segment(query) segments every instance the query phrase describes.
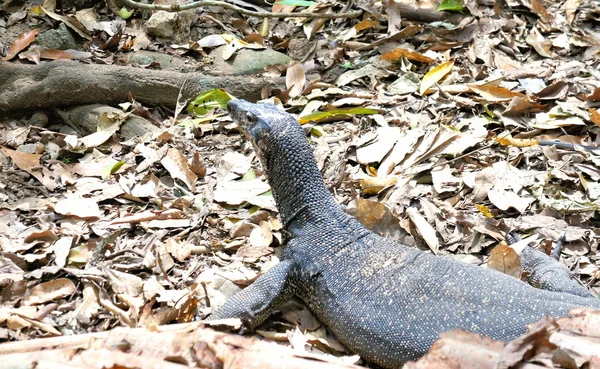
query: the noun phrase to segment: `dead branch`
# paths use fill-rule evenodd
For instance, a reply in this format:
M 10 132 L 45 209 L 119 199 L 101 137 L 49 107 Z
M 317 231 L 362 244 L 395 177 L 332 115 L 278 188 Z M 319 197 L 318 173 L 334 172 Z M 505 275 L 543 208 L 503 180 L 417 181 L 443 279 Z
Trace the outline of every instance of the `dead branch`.
M 0 111 L 14 111 L 26 109 L 36 109 L 96 103 L 117 103 L 128 101 L 128 91 L 137 101 L 155 106 L 159 105 L 175 107 L 180 90 L 184 99 L 189 99 L 206 90 L 217 88 L 224 89 L 236 97 L 252 100 L 260 99 L 261 89 L 266 86 L 280 87 L 285 86 L 283 78 L 268 78 L 249 76 L 212 76 L 198 72 L 190 73 L 145 69 L 112 65 L 92 65 L 69 61 L 52 61 L 36 65 L 13 63 L 0 63 Z
M 134 329 L 118 328 L 110 331 L 64 337 L 47 338 L 0 344 L 3 367 L 35 365 L 38 367 L 98 369 L 108 367 L 131 367 L 181 369 L 193 367 L 204 368 L 256 369 L 260 368 L 271 369 L 279 368 L 294 369 L 308 368 L 323 369 L 360 369 L 356 366 L 344 364 L 321 356 L 299 353 L 282 346 L 235 334 L 219 332 L 205 327 L 203 323 L 189 323 L 157 327 L 157 332 L 139 328 Z
M 362 14 L 362 10 L 340 13 L 283 13 L 250 11 L 235 5 L 221 1 L 202 0 L 181 5 L 181 4 L 164 5 L 150 4 L 144 4 L 131 0 L 122 0 L 123 3 L 132 7 L 135 8 L 147 10 L 159 10 L 171 12 L 177 12 L 197 8 L 203 6 L 217 6 L 235 11 L 246 16 L 252 16 L 262 18 L 313 18 L 328 19 L 351 18 L 356 18 Z

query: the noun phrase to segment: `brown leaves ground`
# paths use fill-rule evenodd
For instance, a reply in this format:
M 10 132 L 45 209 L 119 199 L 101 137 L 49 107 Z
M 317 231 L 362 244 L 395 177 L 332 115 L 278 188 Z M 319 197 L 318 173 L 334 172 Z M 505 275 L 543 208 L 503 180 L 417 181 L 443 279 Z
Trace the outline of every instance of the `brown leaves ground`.
M 227 60 L 243 49 L 275 48 L 296 58 L 296 64 L 268 66 L 266 75 L 286 73 L 287 91 L 263 89 L 264 96 L 277 95 L 288 110 L 304 117 L 310 140 L 318 143 L 318 162 L 341 204 L 356 204 L 357 216 L 375 225 L 375 231 L 440 254 L 453 253 L 466 262 L 481 264 L 509 229 L 533 235 L 530 245 L 543 247 L 563 234 L 567 236 L 562 261 L 597 292 L 600 278 L 597 217 L 600 195 L 597 152 L 575 146 L 536 145 L 543 140 L 595 147 L 598 142 L 598 31 L 594 24 L 600 15 L 595 1 L 550 3 L 538 1 L 507 2 L 490 7 L 470 1 L 466 6 L 473 17 L 436 13 L 436 21 L 410 18 L 425 11 L 408 12 L 393 2 L 371 5 L 365 19 L 337 21 L 273 20 L 269 23 L 211 10 L 201 10 L 202 24 L 185 30 L 189 44 L 159 44 L 143 28 L 137 14 L 126 22 L 105 12 L 102 21 L 88 11 L 68 18 L 52 6 L 28 20 L 45 32 L 50 22 L 63 22 L 83 38 L 93 40 L 84 50 L 91 63 L 123 62 L 122 56 L 150 45 L 195 65 L 204 65 L 204 57 L 221 44 Z M 39 111 L 33 127 L 13 118 L 0 117 L 0 223 L 7 226 L 0 232 L 3 314 L 0 337 L 10 340 L 103 330 L 118 325 L 149 327 L 201 318 L 278 261 L 282 239 L 272 196 L 250 148 L 242 141 L 228 117 L 210 113 L 180 127 L 168 111 L 148 107 L 153 120 L 161 125 L 159 131 L 125 141 L 119 137 L 120 124 L 128 113 L 101 117 L 92 133 L 65 127 L 54 114 Z M 307 311 L 294 307 L 283 313 L 284 321 L 261 330 L 265 336 L 283 340 L 302 350 L 340 354 L 343 350 Z M 11 60 L 28 45 L 17 38 L 0 39 Z M 322 3 L 319 11 L 339 11 L 332 3 Z

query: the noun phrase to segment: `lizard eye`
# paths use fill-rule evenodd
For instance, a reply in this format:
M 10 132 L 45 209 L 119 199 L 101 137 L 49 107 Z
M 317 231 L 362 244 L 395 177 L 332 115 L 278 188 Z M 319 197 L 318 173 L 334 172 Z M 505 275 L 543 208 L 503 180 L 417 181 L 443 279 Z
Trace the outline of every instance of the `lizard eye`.
M 255 122 L 257 121 L 257 117 L 253 114 L 250 112 L 246 112 L 246 119 L 250 122 Z

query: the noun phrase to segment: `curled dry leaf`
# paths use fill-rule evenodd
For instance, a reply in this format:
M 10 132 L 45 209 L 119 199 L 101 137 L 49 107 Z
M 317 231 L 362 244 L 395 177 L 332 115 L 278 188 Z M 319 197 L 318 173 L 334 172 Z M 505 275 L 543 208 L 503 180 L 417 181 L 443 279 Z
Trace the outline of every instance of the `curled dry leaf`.
M 57 279 L 42 283 L 37 285 L 30 290 L 28 295 L 23 300 L 23 304 L 28 306 L 41 304 L 50 301 L 60 300 L 61 299 L 71 295 L 76 292 L 76 286 L 72 281 L 66 278 Z
M 491 251 L 487 264 L 488 268 L 502 272 L 502 273 L 510 275 L 516 278 L 520 278 L 520 261 L 519 256 L 516 251 L 511 248 L 504 242 L 502 242 Z
M 438 253 L 439 247 L 439 241 L 436 235 L 436 231 L 419 212 L 416 208 L 410 207 L 406 209 L 406 213 L 415 226 L 418 230 L 422 237 L 434 254 Z
M 90 323 L 92 317 L 96 315 L 100 307 L 98 300 L 98 292 L 96 288 L 92 283 L 86 282 L 83 289 L 83 299 L 81 303 L 77 308 L 75 312 L 75 318 L 80 322 L 86 325 Z
M 384 53 L 380 56 L 382 60 L 395 61 L 401 60 L 404 57 L 411 61 L 421 62 L 430 64 L 435 62 L 435 60 L 415 51 L 403 48 L 398 48 Z
M 11 45 L 6 56 L 1 60 L 8 61 L 15 57 L 18 53 L 29 46 L 35 39 L 38 33 L 38 29 L 33 29 L 23 34 L 16 39 Z
M 174 258 L 181 262 L 185 261 L 191 254 L 191 244 L 185 240 L 180 242 L 172 238 L 168 238 L 165 244 L 168 251 Z
M 359 180 L 359 184 L 361 189 L 361 193 L 368 195 L 375 195 L 379 194 L 383 190 L 389 188 L 395 185 L 398 181 L 398 177 L 367 177 Z
M 70 252 L 71 247 L 73 243 L 74 237 L 67 236 L 61 238 L 55 242 L 52 248 L 55 255 L 55 262 L 57 266 L 64 267 L 66 264 L 67 258 Z
M 301 64 L 294 62 L 288 67 L 286 74 L 286 86 L 289 91 L 289 97 L 297 97 L 301 96 L 304 90 L 305 84 L 306 79 L 304 70 Z
M 196 151 L 197 152 L 194 152 L 190 166 L 190 170 L 201 178 L 205 177 L 207 169 L 206 170 L 206 165 L 200 153 Z
M 194 193 L 196 189 L 195 181 L 196 183 L 197 178 L 196 174 L 192 171 L 185 156 L 178 150 L 174 148 L 169 148 L 166 155 L 161 159 L 161 163 L 174 179 L 179 179 Z
M 143 282 L 141 278 L 132 274 L 119 271 L 107 268 L 102 268 L 103 271 L 108 279 L 110 285 L 113 291 L 119 294 L 123 294 L 128 295 L 132 297 L 138 296 L 142 293 L 143 289 Z
M 359 198 L 350 203 L 347 212 L 355 217 L 363 225 L 370 230 L 382 236 L 398 240 L 402 238 L 405 233 L 401 228 L 398 218 L 393 214 L 387 206 L 382 203 Z
M 121 125 L 127 118 L 129 114 L 123 113 L 110 113 L 104 112 L 98 119 L 97 128 L 96 132 L 78 139 L 75 151 L 86 151 L 87 149 L 99 146 L 106 142 L 112 135 L 118 131 Z
M 264 247 L 268 246 L 272 243 L 273 239 L 273 234 L 270 227 L 269 223 L 265 221 L 261 221 L 258 227 L 254 227 L 249 237 L 249 241 L 252 246 L 259 247 Z
M 506 88 L 490 85 L 482 85 L 468 84 L 467 87 L 472 91 L 478 94 L 483 97 L 486 101 L 491 102 L 498 102 L 509 101 L 516 97 L 527 99 L 527 97 L 520 93 L 513 92 Z

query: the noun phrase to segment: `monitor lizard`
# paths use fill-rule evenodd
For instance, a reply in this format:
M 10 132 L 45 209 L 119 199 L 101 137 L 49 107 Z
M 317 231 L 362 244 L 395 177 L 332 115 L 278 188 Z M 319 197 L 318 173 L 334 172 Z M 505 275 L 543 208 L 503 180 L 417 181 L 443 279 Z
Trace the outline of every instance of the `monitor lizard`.
M 546 316 L 564 316 L 574 307 L 600 307 L 600 301 L 576 281 L 572 280 L 568 269 L 557 261 L 534 249 L 526 249 L 521 257 L 544 289 L 536 288 L 515 278 L 490 269 L 465 264 L 448 257 L 436 256 L 417 249 L 382 237 L 368 230 L 353 217 L 346 214 L 326 187 L 304 132 L 294 117 L 270 104 L 259 105 L 241 100 L 233 100 L 228 103 L 228 111 L 245 137 L 253 144 L 264 166 L 287 236 L 280 263 L 270 269 L 248 287 L 233 295 L 210 319 L 241 318 L 251 327 L 256 327 L 291 297 L 298 296 L 341 342 L 364 359 L 387 368 L 397 368 L 407 361 L 417 359 L 426 353 L 440 333 L 456 329 L 461 329 L 500 340 L 511 340 L 525 332 L 527 324 L 538 321 Z

